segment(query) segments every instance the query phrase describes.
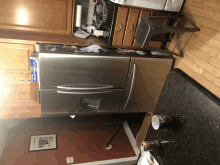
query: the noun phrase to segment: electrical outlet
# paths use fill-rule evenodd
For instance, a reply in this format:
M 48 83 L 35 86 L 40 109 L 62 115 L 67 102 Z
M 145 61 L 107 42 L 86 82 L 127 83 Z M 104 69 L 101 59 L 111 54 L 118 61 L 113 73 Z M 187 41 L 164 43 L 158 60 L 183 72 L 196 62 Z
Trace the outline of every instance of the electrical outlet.
M 67 157 L 66 159 L 66 163 L 73 163 L 74 161 L 73 162 L 73 157 Z

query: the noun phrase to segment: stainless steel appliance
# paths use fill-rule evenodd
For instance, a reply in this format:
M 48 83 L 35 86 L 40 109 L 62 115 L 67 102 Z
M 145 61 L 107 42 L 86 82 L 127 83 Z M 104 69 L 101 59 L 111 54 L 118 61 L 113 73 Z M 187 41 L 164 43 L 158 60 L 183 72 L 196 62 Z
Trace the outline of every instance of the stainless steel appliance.
M 122 5 L 127 5 L 141 7 L 149 8 L 154 9 L 170 11 L 176 12 L 180 12 L 181 9 L 184 2 L 184 0 L 110 0 L 113 2 Z
M 115 51 L 105 54 L 95 53 L 77 53 L 59 48 L 55 51 L 49 51 L 53 49 L 43 49 L 39 52 L 40 70 L 40 99 L 42 114 L 42 116 L 59 115 L 89 114 L 102 113 L 112 113 L 145 112 L 154 110 L 158 100 L 167 75 L 171 68 L 173 60 L 171 57 L 163 58 L 158 58 L 146 57 L 135 55 L 134 56 L 117 54 Z
M 139 57 L 131 57 L 131 61 L 130 66 L 128 79 L 122 105 L 120 109 L 120 113 L 137 112 L 151 112 L 155 110 L 158 101 L 166 78 L 169 71 L 170 71 L 173 61 L 173 59 L 169 57 L 167 58 L 161 58 Z

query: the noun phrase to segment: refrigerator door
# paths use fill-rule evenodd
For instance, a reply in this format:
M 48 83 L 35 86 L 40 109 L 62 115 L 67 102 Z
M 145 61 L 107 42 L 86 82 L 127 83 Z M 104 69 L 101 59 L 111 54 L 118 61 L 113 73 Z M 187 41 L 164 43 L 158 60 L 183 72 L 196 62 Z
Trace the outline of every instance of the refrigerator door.
M 85 88 L 92 88 L 97 89 L 104 88 L 115 88 L 124 89 L 126 81 L 130 60 L 130 57 L 101 56 L 83 55 L 60 54 L 44 53 L 39 53 L 40 59 L 40 89 L 55 89 L 63 87 L 71 87 L 79 88 L 75 85 L 81 85 Z
M 44 53 L 40 53 L 40 98 L 42 115 L 45 116 L 81 114 L 101 113 L 100 112 L 106 113 L 119 112 L 121 102 L 123 95 L 125 86 L 130 62 L 130 57 L 95 56 L 85 55 L 58 54 Z
M 123 89 L 107 89 L 96 91 L 79 91 L 67 91 L 60 89 L 56 89 L 58 90 L 41 90 L 41 104 L 42 116 L 66 115 L 83 114 L 105 113 L 109 113 L 118 112 L 120 107 L 121 102 L 124 91 Z
M 123 102 L 119 112 L 121 113 L 136 112 L 151 112 L 155 110 L 160 95 L 168 73 L 172 67 L 173 59 L 171 58 L 164 59 L 160 58 L 146 58 L 132 57 L 131 62 L 131 66 L 129 70 L 129 75 L 128 82 L 126 86 L 126 90 L 123 98 Z

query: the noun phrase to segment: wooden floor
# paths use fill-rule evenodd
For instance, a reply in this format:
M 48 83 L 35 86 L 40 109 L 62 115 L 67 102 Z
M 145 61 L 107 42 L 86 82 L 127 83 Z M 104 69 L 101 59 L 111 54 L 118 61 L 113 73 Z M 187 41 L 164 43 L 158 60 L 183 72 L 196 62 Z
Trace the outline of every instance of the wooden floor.
M 178 45 L 176 52 L 182 52 L 185 58 L 176 57 L 176 61 L 174 67 L 179 68 L 185 72 L 194 79 L 218 97 L 220 98 L 220 0 L 186 0 L 183 9 L 182 13 L 186 16 L 187 20 L 188 20 L 196 24 L 200 28 L 200 32 L 192 33 L 185 33 L 182 38 Z M 173 46 L 170 43 L 169 47 L 171 50 Z M 176 40 L 178 37 L 174 37 L 174 43 Z M 190 24 L 187 21 L 185 25 Z

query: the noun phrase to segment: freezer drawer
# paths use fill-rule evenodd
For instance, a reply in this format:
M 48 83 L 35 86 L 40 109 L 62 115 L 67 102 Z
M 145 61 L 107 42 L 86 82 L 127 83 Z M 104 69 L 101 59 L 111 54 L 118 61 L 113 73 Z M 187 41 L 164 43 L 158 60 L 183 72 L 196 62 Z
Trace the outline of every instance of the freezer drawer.
M 78 85 L 76 84 L 85 85 L 100 85 L 107 86 L 110 88 L 119 88 L 124 89 L 125 85 L 130 61 L 130 57 L 124 57 L 102 56 L 80 55 L 62 54 L 40 53 L 40 89 L 55 89 L 61 85 Z
M 101 113 L 109 112 L 107 113 L 114 112 L 118 112 L 120 107 L 121 102 L 124 91 L 123 89 L 113 89 L 91 90 L 72 90 L 58 89 L 56 90 L 41 90 L 41 106 L 42 116 L 47 115 L 59 115 L 87 114 Z
M 131 66 L 129 70 L 129 73 L 128 82 L 126 86 L 126 90 L 123 98 L 123 102 L 121 107 L 120 109 L 120 113 L 137 112 L 151 112 L 155 110 L 160 95 L 162 91 L 163 86 L 165 82 L 166 77 L 172 66 L 173 60 L 172 58 L 167 59 L 157 58 L 133 58 L 132 56 L 131 62 Z

